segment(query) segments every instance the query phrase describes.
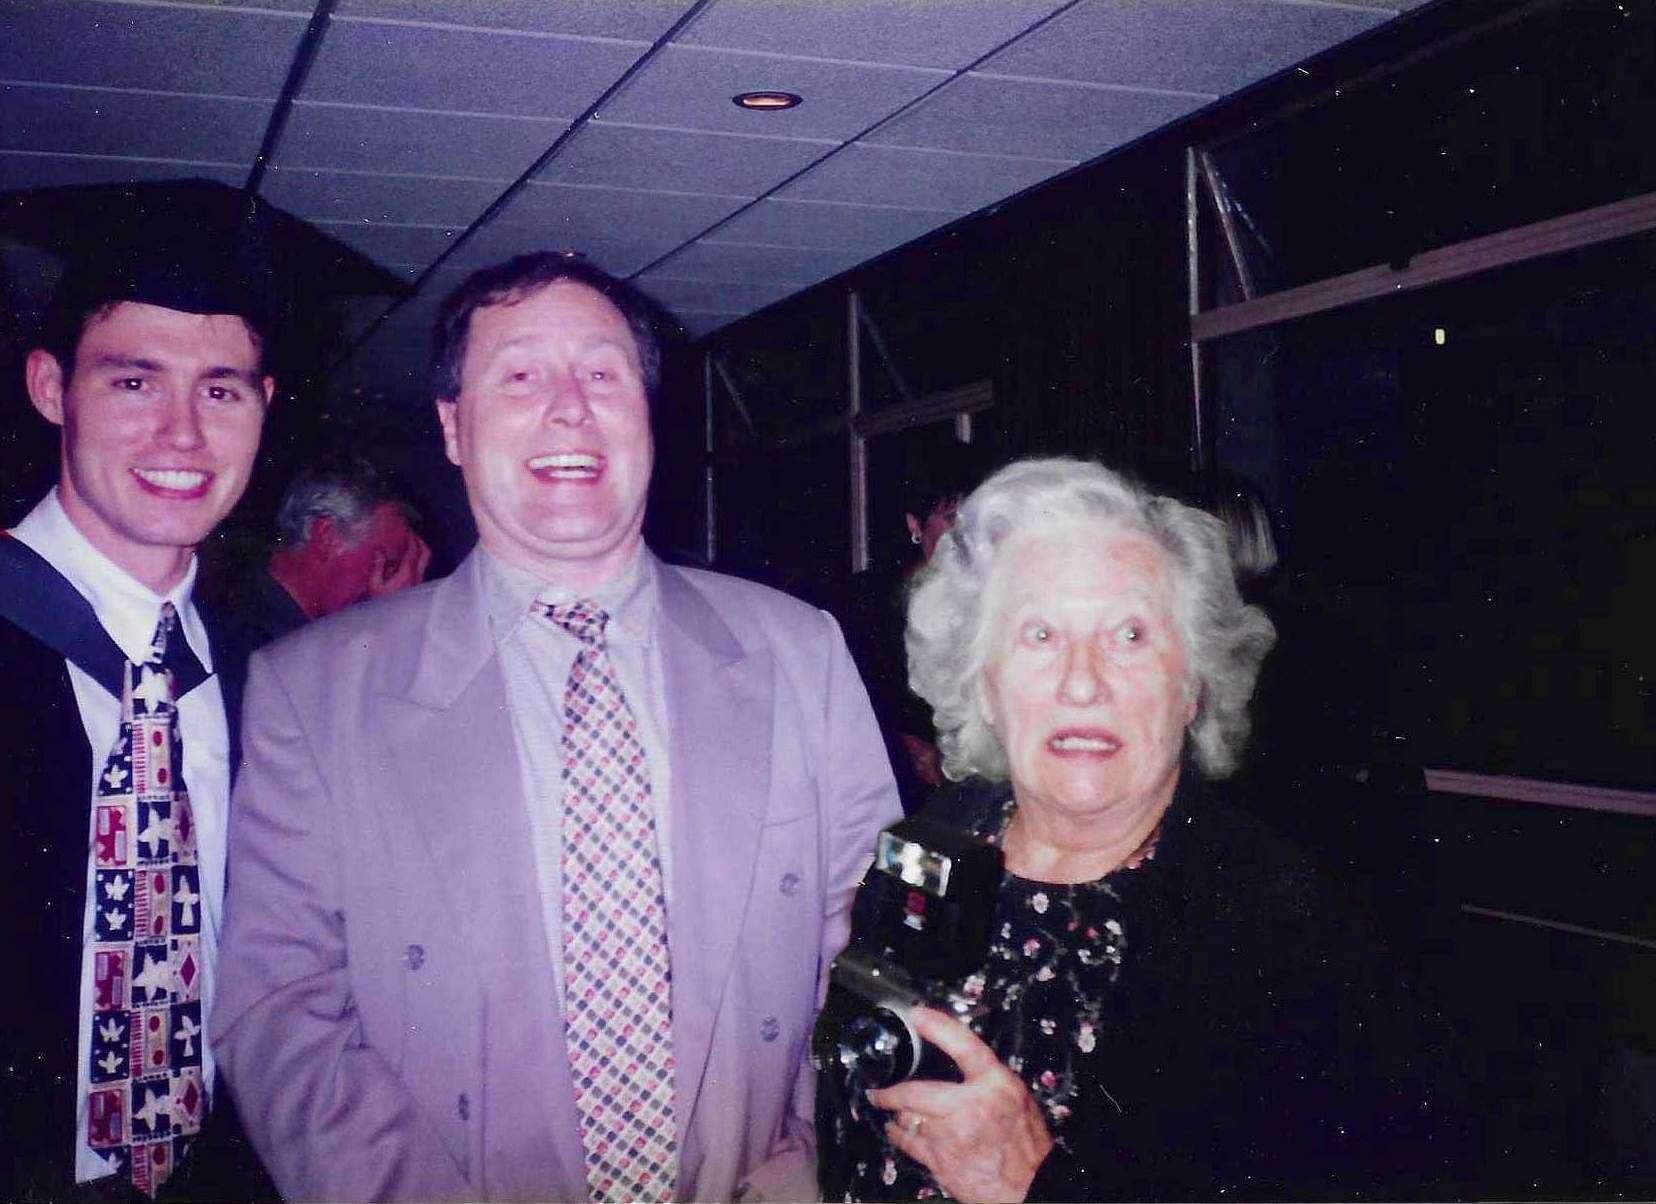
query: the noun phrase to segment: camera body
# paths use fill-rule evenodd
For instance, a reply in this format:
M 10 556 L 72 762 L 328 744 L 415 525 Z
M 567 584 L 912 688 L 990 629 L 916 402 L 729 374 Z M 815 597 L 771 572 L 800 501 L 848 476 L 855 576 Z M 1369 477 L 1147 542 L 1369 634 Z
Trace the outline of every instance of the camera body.
M 828 994 L 812 1038 L 812 1060 L 819 1070 L 846 1087 L 879 1088 L 912 1078 L 961 1079 L 950 1058 L 918 1037 L 908 1016 L 916 1006 L 933 1006 L 967 1021 L 975 1012 L 977 1003 L 959 992 L 959 983 L 982 966 L 986 957 L 1003 869 L 1002 850 L 984 840 L 938 821 L 917 817 L 901 821 L 881 833 L 859 905 L 859 938 L 831 966 Z

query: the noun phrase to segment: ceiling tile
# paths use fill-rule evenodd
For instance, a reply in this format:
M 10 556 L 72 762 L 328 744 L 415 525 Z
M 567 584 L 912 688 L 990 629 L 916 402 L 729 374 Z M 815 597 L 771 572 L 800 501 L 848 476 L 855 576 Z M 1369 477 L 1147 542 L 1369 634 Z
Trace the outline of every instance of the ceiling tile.
M 179 159 L 253 163 L 273 104 L 267 100 L 243 100 L 0 84 L 0 148 Z
M 283 14 L 233 9 L 187 8 L 74 0 L 12 2 L 4 6 L 5 35 L 0 38 L 0 78 L 23 80 L 274 98 L 279 94 L 306 23 L 306 13 Z
M 472 244 L 468 240 L 434 272 L 424 277 L 420 288 L 407 304 L 416 304 L 429 307 L 429 312 L 434 314 L 440 301 L 468 277 L 481 267 L 492 266 L 492 263 L 473 262 L 468 258 Z
M 781 196 L 802 199 L 890 204 L 920 209 L 941 209 L 956 213 L 970 212 L 1007 197 L 1072 166 L 1076 160 L 1029 159 L 860 144 L 850 144 L 782 190 Z
M 945 0 L 844 0 L 815 4 L 778 4 L 773 0 L 717 0 L 674 40 L 678 43 L 856 61 L 956 69 L 967 65 L 1061 6 L 1064 0 Z
M 707 237 L 712 242 L 731 241 L 801 247 L 843 248 L 861 253 L 865 259 L 906 242 L 952 219 L 945 213 L 773 199 L 766 199 L 739 215 Z
M 407 299 L 385 312 L 384 320 L 373 327 L 373 332 L 365 346 L 371 346 L 375 343 L 387 343 L 421 347 L 422 351 L 429 343 L 441 296 L 422 293 Z
M 633 281 L 649 296 L 669 311 L 676 314 L 679 310 L 745 313 L 761 308 L 798 290 L 803 286 L 772 281 L 722 282 L 677 279 L 651 272 Z
M 453 240 L 686 11 L 690 0 L 340 0 L 264 190 L 270 199 L 410 277 L 453 248 L 416 300 L 396 310 L 352 364 L 380 384 L 392 357 L 420 362 L 434 304 L 473 269 L 528 250 L 569 247 L 618 275 L 633 274 L 695 333 L 707 332 L 1176 119 L 1209 100 L 1382 23 L 1416 0 L 1081 0 L 1070 9 L 1056 0 L 714 0 L 485 228 L 461 245 Z M 0 129 L 0 188 L 184 176 L 243 179 L 313 7 L 312 0 L 138 0 L 0 0 Z M 729 103 L 733 93 L 758 86 L 800 91 L 807 103 L 792 112 L 754 116 Z M 927 96 L 942 79 L 1014 37 L 983 67 Z M 824 153 L 926 95 L 864 142 Z M 379 314 L 377 301 L 349 315 L 357 331 Z M 783 194 L 742 207 L 777 186 Z
M 673 249 L 679 241 L 641 231 L 613 237 L 600 235 L 572 236 L 550 225 L 501 221 L 494 221 L 471 237 L 445 266 L 477 269 L 501 262 L 513 256 L 541 251 L 573 251 L 613 275 L 625 277 L 639 270 Z
M 301 15 L 308 20 L 317 6 L 317 0 L 257 0 L 256 4 L 251 3 L 243 6 L 249 8 L 277 10 Z M 174 3 L 184 7 L 211 8 L 229 6 L 221 4 L 221 0 L 123 0 L 128 3 Z
M 366 340 L 359 343 L 350 359 L 355 360 L 366 351 L 371 357 L 386 349 L 399 349 L 403 354 L 396 357 L 405 361 L 412 377 L 423 373 L 435 312 L 435 304 L 426 304 L 416 299 L 401 305 L 368 334 Z
M 239 187 L 247 178 L 249 165 L 175 160 L 153 160 L 114 156 L 84 156 L 0 151 L 0 190 L 70 186 L 200 177 Z
M 582 128 L 543 171 L 539 179 L 556 182 L 757 197 L 824 154 L 831 144 L 618 126 L 595 121 Z
M 564 0 L 558 4 L 541 0 L 493 0 L 483 5 L 474 0 L 340 0 L 335 11 L 341 16 L 357 16 L 526 31 L 590 36 L 653 42 L 692 6 L 689 0 Z
M 980 68 L 983 72 L 1226 94 L 1389 20 L 1391 11 L 1330 4 L 1280 3 L 1273 0 L 1133 0 L 1132 4 L 1086 0 L 1081 4 L 987 61 Z
M 567 123 L 506 117 L 466 116 L 296 102 L 292 110 L 275 162 L 289 168 L 347 168 L 352 170 L 478 176 L 510 181 L 523 173 L 567 128 Z
M 384 320 L 374 327 L 370 338 L 373 343 L 390 343 L 423 349 L 428 345 L 436 314 L 436 298 L 414 297 L 390 310 Z M 388 312 L 383 302 L 375 318 Z
M 539 226 L 555 233 L 560 240 L 639 241 L 676 246 L 700 234 L 745 203 L 744 199 L 532 183 L 516 195 L 499 217 L 502 221 Z
M 503 181 L 381 175 L 273 168 L 266 177 L 262 191 L 268 199 L 298 215 L 309 218 L 430 223 L 467 227 L 507 187 Z
M 1201 98 L 979 76 L 969 72 L 866 140 L 872 143 L 1088 160 L 1184 115 L 1205 103 Z
M 452 111 L 573 119 L 585 109 L 635 61 L 646 47 L 639 44 L 473 31 L 450 28 L 394 25 L 341 18 L 331 24 L 302 93 L 304 99 Z
M 405 307 L 416 307 L 424 324 L 422 338 L 428 338 L 431 325 L 442 301 L 477 271 L 496 266 L 517 255 L 545 249 L 526 238 L 520 245 L 509 248 L 503 240 L 493 248 L 478 248 L 470 240 L 425 280 L 420 289 Z M 489 254 L 480 254 L 478 250 L 490 250 Z
M 460 231 L 459 227 L 313 219 L 314 224 L 383 264 L 392 265 L 421 265 L 429 262 L 444 251 Z
M 600 111 L 605 120 L 719 132 L 843 140 L 855 136 L 946 78 L 944 72 L 919 68 L 838 63 L 673 45 L 664 49 Z M 732 104 L 732 97 L 740 92 L 765 89 L 791 90 L 805 98 L 800 106 L 786 111 L 750 112 Z
M 341 335 L 349 342 L 354 342 L 394 304 L 385 297 L 342 297 L 335 303 Z
M 686 279 L 739 282 L 754 279 L 770 279 L 802 285 L 824 279 L 860 262 L 864 256 L 861 251 L 844 248 L 781 247 L 700 241 L 682 249 L 662 264 L 660 270 L 663 275 Z

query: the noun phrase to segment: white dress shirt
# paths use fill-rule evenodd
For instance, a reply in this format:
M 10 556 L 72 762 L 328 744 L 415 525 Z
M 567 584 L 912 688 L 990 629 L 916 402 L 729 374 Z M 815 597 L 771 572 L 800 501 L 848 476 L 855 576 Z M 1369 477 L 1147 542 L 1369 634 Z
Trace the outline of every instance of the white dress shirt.
M 636 719 L 650 777 L 650 792 L 666 900 L 671 901 L 668 735 L 668 712 L 658 632 L 659 596 L 655 558 L 642 548 L 630 567 L 616 579 L 584 594 L 551 584 L 481 551 L 492 635 L 499 650 L 529 812 L 545 930 L 556 990 L 562 999 L 563 969 L 562 911 L 563 701 L 568 677 L 581 644 L 571 633 L 535 613 L 538 604 L 566 604 L 585 598 L 610 615 L 605 638 L 622 690 Z
M 186 640 L 210 674 L 214 668 L 206 630 L 191 597 L 197 567 L 194 558 L 182 581 L 165 596 L 155 594 L 95 549 L 64 512 L 54 488 L 11 533 L 46 560 L 86 598 L 103 628 L 128 659 L 138 664 L 147 659 L 163 602 L 173 602 Z M 212 676 L 178 702 L 185 776 L 197 833 L 197 854 L 203 904 L 201 931 L 203 1025 L 211 1014 L 218 944 L 222 925 L 230 770 L 228 728 L 219 678 Z M 92 937 L 94 929 L 93 800 L 89 795 L 87 806 L 87 855 L 76 1062 L 78 1090 L 75 1134 L 75 1175 L 77 1183 L 113 1174 L 116 1167 L 88 1146 L 89 1048 L 93 1009 Z M 91 752 L 90 779 L 95 783 L 119 733 L 121 703 L 73 662 L 66 665 Z M 211 1095 L 214 1065 L 211 1048 L 203 1041 L 203 1082 Z

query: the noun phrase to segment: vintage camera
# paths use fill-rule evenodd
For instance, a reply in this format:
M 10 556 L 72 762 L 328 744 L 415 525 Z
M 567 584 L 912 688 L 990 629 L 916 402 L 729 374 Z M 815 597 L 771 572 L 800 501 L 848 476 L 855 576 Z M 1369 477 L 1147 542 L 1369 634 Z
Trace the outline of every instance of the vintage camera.
M 812 1058 L 819 1071 L 841 1088 L 879 1088 L 912 1078 L 961 1079 L 951 1059 L 916 1035 L 908 1015 L 916 1005 L 934 1006 L 967 1021 L 975 1014 L 975 1002 L 958 992 L 961 982 L 985 962 L 1003 867 L 1000 848 L 951 826 L 918 817 L 901 821 L 880 834 L 875 859 L 859 899 L 854 943 L 832 964 L 827 998 L 812 1039 Z

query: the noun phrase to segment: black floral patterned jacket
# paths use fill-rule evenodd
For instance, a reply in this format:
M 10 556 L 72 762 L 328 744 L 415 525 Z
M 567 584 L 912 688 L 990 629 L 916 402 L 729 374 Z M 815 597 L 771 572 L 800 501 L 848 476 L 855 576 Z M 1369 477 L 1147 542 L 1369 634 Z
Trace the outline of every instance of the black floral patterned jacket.
M 974 1029 L 1027 1085 L 1045 1113 L 1056 1144 L 1031 1186 L 1030 1200 L 1443 1198 L 1470 1194 L 1464 1169 L 1471 1144 L 1446 1029 L 1424 1016 L 1363 916 L 1292 846 L 1187 773 L 1157 835 L 1129 864 L 1094 882 L 1057 886 L 1007 875 L 997 900 L 996 935 L 984 966 L 960 985 L 984 1005 Z M 824 1089 L 818 1110 L 822 1186 L 827 1200 L 939 1198 L 941 1193 L 925 1169 L 885 1144 L 880 1115 L 852 1092 Z M 997 840 L 1014 807 L 1009 786 L 972 779 L 941 794 L 925 813 Z

